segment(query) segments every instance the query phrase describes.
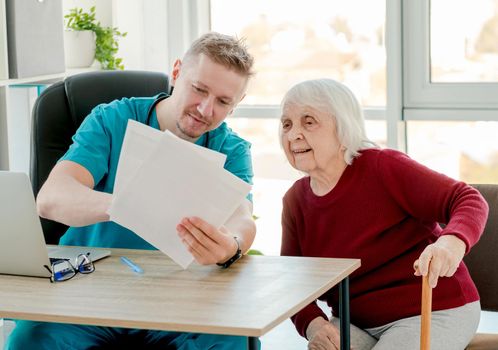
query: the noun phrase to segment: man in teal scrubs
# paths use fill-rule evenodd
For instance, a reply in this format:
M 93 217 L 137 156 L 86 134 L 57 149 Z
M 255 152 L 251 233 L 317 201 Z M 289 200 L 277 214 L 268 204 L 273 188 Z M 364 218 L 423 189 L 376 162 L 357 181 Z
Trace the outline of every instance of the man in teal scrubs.
M 196 40 L 181 60 L 175 61 L 171 77 L 171 84 L 174 88 L 170 96 L 165 94 L 149 98 L 127 98 L 95 107 L 82 124 L 73 138 L 73 144 L 53 169 L 38 195 L 37 202 L 40 216 L 71 226 L 60 240 L 60 244 L 120 248 L 155 249 L 151 245 L 129 230 L 109 220 L 107 212 L 112 200 L 113 189 L 119 157 L 128 119 L 136 120 L 157 129 L 170 131 L 179 137 L 227 155 L 225 169 L 249 183 L 253 177 L 249 143 L 239 137 L 227 127 L 224 120 L 244 97 L 252 70 L 253 59 L 241 42 L 229 36 L 216 33 L 208 33 Z M 247 340 L 243 337 L 141 330 L 26 321 L 18 321 L 16 327 L 7 342 L 6 349 L 85 349 L 135 344 L 140 348 L 183 349 L 232 349 L 245 348 Z M 253 242 L 256 230 L 252 217 L 252 203 L 247 199 L 236 211 L 223 227 L 219 229 L 197 217 L 185 217 L 177 225 L 178 235 L 199 264 L 222 264 L 238 256 L 239 250 L 247 251 Z

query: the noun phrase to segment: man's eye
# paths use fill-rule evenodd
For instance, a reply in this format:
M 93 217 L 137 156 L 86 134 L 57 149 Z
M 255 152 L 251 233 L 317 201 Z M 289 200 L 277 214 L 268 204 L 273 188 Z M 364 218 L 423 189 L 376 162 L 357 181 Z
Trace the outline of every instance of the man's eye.
M 194 85 L 192 85 L 192 86 L 195 91 L 200 93 L 204 92 L 204 90 Z

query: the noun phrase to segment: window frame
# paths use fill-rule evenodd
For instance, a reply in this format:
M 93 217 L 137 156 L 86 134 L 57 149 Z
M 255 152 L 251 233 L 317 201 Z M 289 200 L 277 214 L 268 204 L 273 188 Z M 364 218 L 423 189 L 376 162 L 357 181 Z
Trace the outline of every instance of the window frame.
M 431 83 L 430 78 L 430 0 L 386 0 L 386 106 L 378 108 L 363 108 L 366 120 L 386 120 L 388 147 L 406 151 L 406 121 L 415 120 L 498 121 L 498 83 Z M 180 57 L 193 39 L 202 33 L 210 30 L 210 0 L 170 0 L 168 8 L 168 44 L 170 57 Z M 242 103 L 233 112 L 234 118 L 280 118 L 280 109 L 278 105 L 250 105 Z
M 463 120 L 481 120 L 485 119 L 498 120 L 498 83 L 485 82 L 481 83 L 433 83 L 430 79 L 431 72 L 430 59 L 430 0 L 403 0 L 403 14 L 404 86 L 405 119 L 431 119 L 428 114 L 438 115 L 436 119 L 447 120 Z

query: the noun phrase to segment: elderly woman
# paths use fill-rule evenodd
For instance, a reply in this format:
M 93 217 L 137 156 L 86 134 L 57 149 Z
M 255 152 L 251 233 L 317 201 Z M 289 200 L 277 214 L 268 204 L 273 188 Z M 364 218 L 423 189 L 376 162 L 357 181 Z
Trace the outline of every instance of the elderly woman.
M 295 183 L 284 196 L 282 219 L 283 232 L 281 254 L 289 256 L 305 256 L 361 259 L 361 268 L 350 277 L 351 329 L 351 343 L 354 350 L 367 349 L 419 349 L 421 293 L 421 275 L 429 274 L 429 284 L 433 288 L 432 345 L 433 349 L 464 349 L 476 331 L 480 317 L 479 295 L 462 258 L 478 240 L 483 230 L 488 212 L 487 204 L 478 191 L 463 183 L 431 170 L 398 151 L 379 148 L 366 137 L 363 117 L 358 101 L 347 87 L 333 80 L 321 79 L 302 82 L 290 89 L 282 101 L 281 142 L 290 165 L 308 175 Z M 298 332 L 309 340 L 308 349 L 339 349 L 338 320 L 332 317 L 331 321 L 316 303 L 312 303 L 292 317 Z M 333 288 L 321 297 L 332 309 L 333 316 L 338 314 L 338 289 Z M 442 229 L 438 223 L 447 224 Z

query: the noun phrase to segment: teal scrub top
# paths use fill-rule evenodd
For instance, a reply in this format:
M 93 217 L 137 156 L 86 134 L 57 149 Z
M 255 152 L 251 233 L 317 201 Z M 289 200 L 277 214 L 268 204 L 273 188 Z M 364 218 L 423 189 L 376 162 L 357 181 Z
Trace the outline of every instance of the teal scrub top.
M 129 118 L 145 124 L 149 119 L 149 126 L 159 129 L 159 125 L 154 108 L 149 110 L 159 95 L 153 97 L 125 98 L 95 107 L 85 119 L 76 133 L 73 137 L 73 143 L 67 152 L 60 160 L 68 160 L 78 163 L 87 169 L 93 176 L 95 185 L 94 189 L 112 194 L 121 148 Z M 60 239 L 60 244 L 100 247 L 144 249 L 155 249 L 153 246 L 131 231 L 114 222 L 110 221 L 82 227 L 70 227 Z M 223 122 L 217 129 L 210 131 L 208 138 L 205 133 L 195 143 L 227 155 L 224 168 L 245 181 L 252 184 L 253 175 L 250 148 L 250 143 L 241 138 Z M 253 200 L 249 194 L 248 199 Z

